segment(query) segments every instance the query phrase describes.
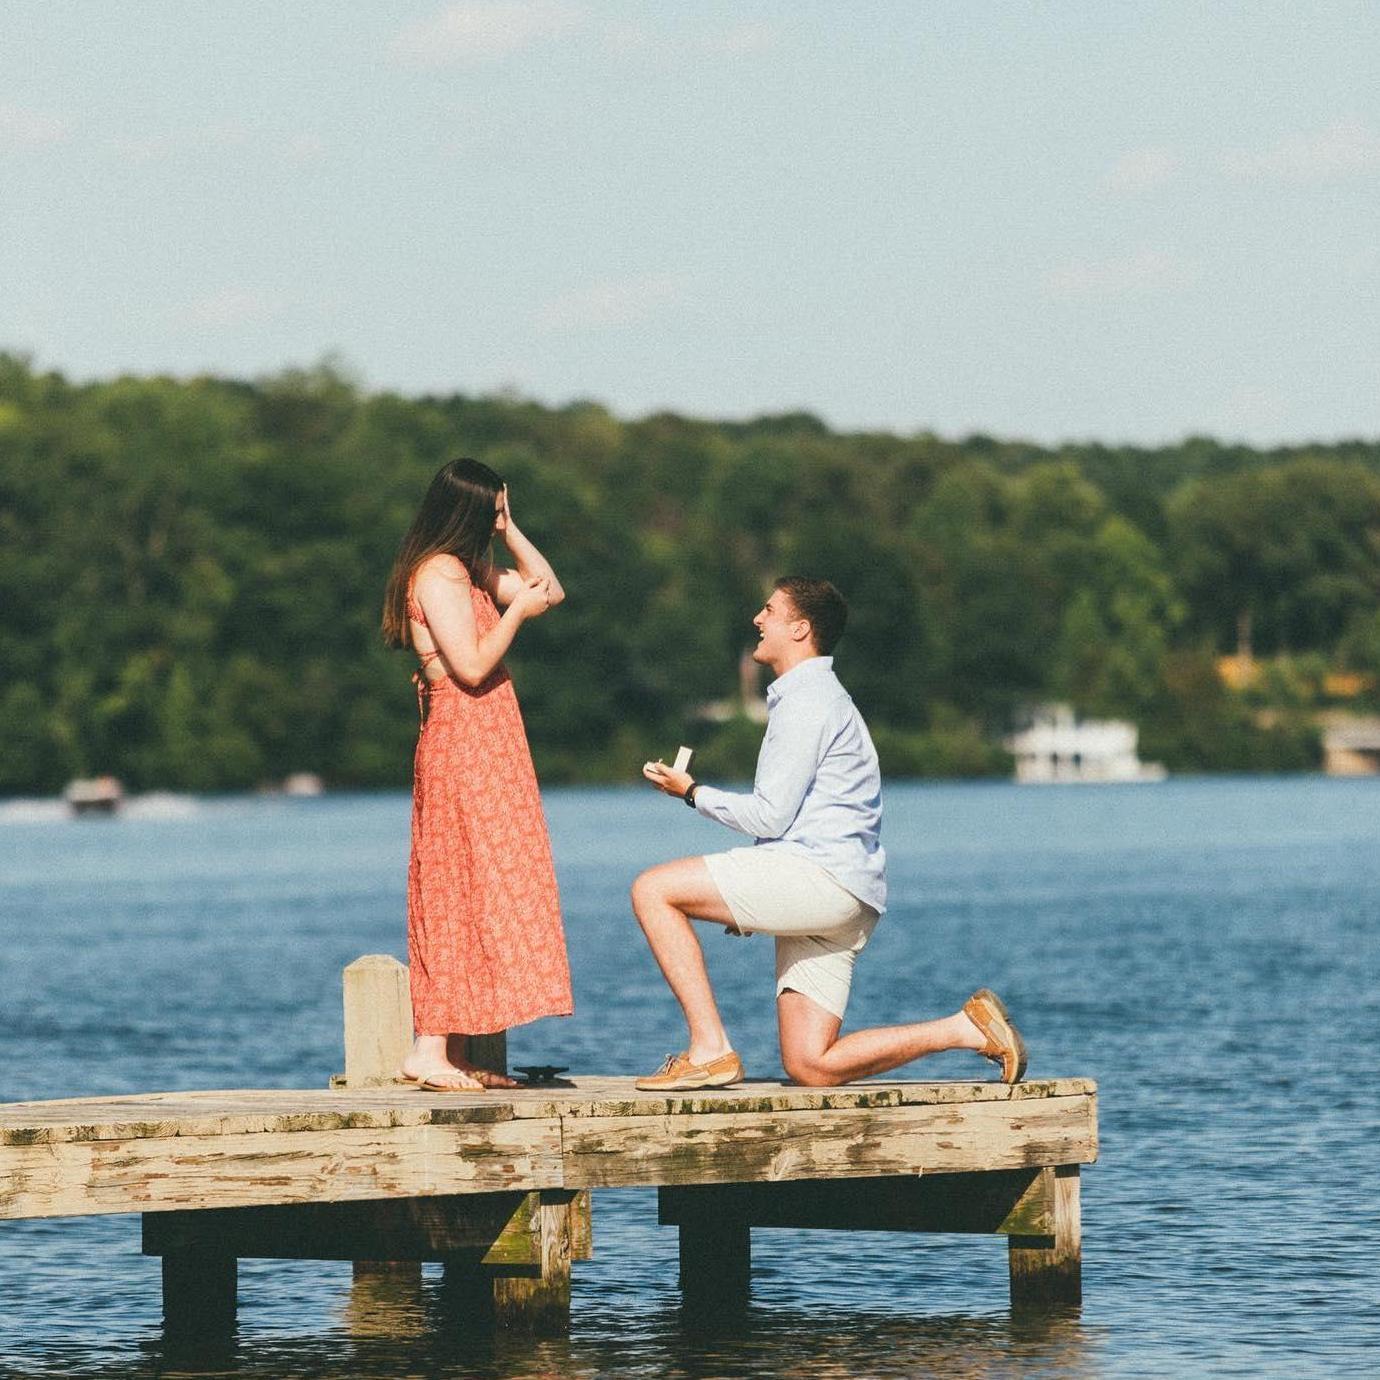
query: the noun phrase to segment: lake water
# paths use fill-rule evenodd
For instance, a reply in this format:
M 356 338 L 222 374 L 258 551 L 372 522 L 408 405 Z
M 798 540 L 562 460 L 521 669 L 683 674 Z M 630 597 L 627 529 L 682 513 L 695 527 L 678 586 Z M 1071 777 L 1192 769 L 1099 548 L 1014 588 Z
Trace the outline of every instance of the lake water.
M 446 1332 L 432 1274 L 418 1297 L 385 1280 L 353 1292 L 348 1264 L 243 1262 L 235 1349 L 197 1372 L 243 1376 L 1252 1376 L 1380 1374 L 1380 1267 L 1376 1263 L 1380 1101 L 1372 1060 L 1380 1032 L 1380 780 L 1192 779 L 1138 787 L 1024 789 L 1006 785 L 889 785 L 885 827 L 893 905 L 860 963 L 848 1024 L 888 1023 L 951 1011 L 978 984 L 1003 993 L 1031 1044 L 1030 1076 L 1089 1075 L 1099 1082 L 1102 1160 L 1083 1172 L 1085 1302 L 1080 1316 L 1033 1322 L 1010 1316 L 1001 1239 L 757 1231 L 749 1316 L 714 1337 L 686 1328 L 677 1307 L 675 1230 L 657 1227 L 651 1191 L 597 1193 L 594 1260 L 576 1264 L 571 1334 L 561 1341 L 469 1340 Z M 339 970 L 363 952 L 403 952 L 408 798 L 392 796 L 202 801 L 188 818 L 0 823 L 0 1100 L 213 1087 L 319 1087 L 341 1066 Z M 570 790 L 547 793 L 576 983 L 577 1015 L 513 1032 L 509 1058 L 608 1073 L 643 1073 L 683 1042 L 675 1011 L 628 911 L 627 884 L 649 862 L 731 845 L 729 835 L 650 791 Z M 0 1375 L 182 1374 L 160 1347 L 159 1263 L 140 1256 L 138 1217 L 0 1223 Z M 702 935 L 725 1015 L 751 1076 L 777 1077 L 770 942 L 731 940 L 709 926 Z M 912 1066 L 914 1077 L 984 1077 L 987 1064 L 953 1054 Z

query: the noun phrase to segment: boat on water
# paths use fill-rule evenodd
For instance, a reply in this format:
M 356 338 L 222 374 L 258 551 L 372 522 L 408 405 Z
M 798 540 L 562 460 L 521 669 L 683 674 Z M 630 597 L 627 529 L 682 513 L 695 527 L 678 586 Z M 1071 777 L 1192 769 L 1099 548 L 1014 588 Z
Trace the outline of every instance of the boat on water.
M 122 783 L 114 776 L 105 775 L 92 778 L 76 779 L 68 783 L 63 792 L 63 798 L 72 813 L 77 816 L 111 816 L 121 808 L 125 798 Z
M 1141 762 L 1138 755 L 1138 728 L 1130 722 L 1115 720 L 1078 720 L 1071 705 L 1044 705 L 1033 712 L 1029 725 L 1008 737 L 1005 744 L 1015 759 L 1015 781 L 1024 784 L 1092 784 L 1156 782 L 1164 780 L 1168 773 L 1162 764 Z

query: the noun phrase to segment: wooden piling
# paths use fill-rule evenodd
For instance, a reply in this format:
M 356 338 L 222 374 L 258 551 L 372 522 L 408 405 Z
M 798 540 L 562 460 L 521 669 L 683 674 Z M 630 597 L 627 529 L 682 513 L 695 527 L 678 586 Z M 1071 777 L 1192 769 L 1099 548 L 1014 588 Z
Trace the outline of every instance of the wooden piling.
M 1051 1306 L 1075 1306 L 1081 1303 L 1081 1244 L 1080 1165 L 1066 1164 L 1040 1170 L 1042 1192 L 1047 1196 L 1051 1212 L 1047 1230 L 1037 1235 L 1011 1234 L 1008 1241 L 1011 1304 L 1017 1308 L 1043 1308 Z
M 359 1088 L 393 1081 L 413 1041 L 413 1019 L 407 968 L 391 955 L 365 955 L 346 967 L 343 976 L 345 1067 L 344 1086 Z
M 165 1334 L 171 1338 L 209 1340 L 229 1335 L 235 1330 L 237 1310 L 237 1257 L 216 1243 L 200 1242 L 162 1255 L 163 1322 Z
M 679 1228 L 679 1276 L 683 1305 L 688 1313 L 717 1314 L 744 1309 L 749 1299 L 751 1252 L 749 1226 L 742 1220 L 725 1220 L 699 1214 L 681 1221 Z

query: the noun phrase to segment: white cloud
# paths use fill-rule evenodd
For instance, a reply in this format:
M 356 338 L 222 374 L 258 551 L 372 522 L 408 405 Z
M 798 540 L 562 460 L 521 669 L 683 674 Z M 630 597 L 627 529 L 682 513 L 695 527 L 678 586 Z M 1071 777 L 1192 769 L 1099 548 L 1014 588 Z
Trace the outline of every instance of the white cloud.
M 0 103 L 0 152 L 20 152 L 47 147 L 63 142 L 70 136 L 71 128 L 67 120 L 49 113 L 32 110 L 9 103 Z
M 1145 147 L 1127 152 L 1118 159 L 1104 177 L 1104 185 L 1113 192 L 1135 194 L 1154 190 L 1165 185 L 1177 177 L 1181 169 L 1181 160 L 1174 150 L 1162 147 Z
M 549 333 L 627 327 L 650 319 L 663 309 L 684 300 L 687 282 L 683 274 L 663 273 L 597 281 L 553 298 L 537 310 L 534 323 L 540 332 Z
M 1326 181 L 1380 171 L 1380 139 L 1360 118 L 1348 117 L 1335 122 L 1320 132 L 1293 136 L 1267 149 L 1254 151 L 1236 149 L 1222 158 L 1222 170 L 1230 177 L 1244 181 L 1278 181 L 1297 182 Z
M 283 307 L 281 302 L 255 290 L 229 287 L 193 300 L 184 304 L 172 314 L 177 325 L 201 329 L 224 329 L 270 321 L 280 315 Z
M 407 25 L 394 37 L 388 50 L 396 63 L 407 67 L 435 68 L 457 63 L 490 61 L 503 58 L 532 44 L 560 36 L 583 25 L 587 17 L 584 6 L 568 0 L 466 0 L 458 0 L 430 16 Z
M 1193 274 L 1188 265 L 1165 251 L 1144 247 L 1129 254 L 1098 260 L 1073 260 L 1049 270 L 1041 276 L 1041 286 L 1048 295 L 1060 298 L 1100 298 L 1150 294 L 1175 289 L 1191 281 Z

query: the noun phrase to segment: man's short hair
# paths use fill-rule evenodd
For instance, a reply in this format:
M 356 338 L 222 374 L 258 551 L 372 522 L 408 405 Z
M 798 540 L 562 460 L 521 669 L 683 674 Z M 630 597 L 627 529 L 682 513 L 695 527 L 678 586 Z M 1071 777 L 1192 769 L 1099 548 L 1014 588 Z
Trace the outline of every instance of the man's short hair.
M 787 594 L 799 617 L 810 623 L 814 645 L 820 655 L 829 655 L 845 630 L 847 619 L 847 604 L 839 590 L 828 580 L 790 575 L 777 578 L 775 588 Z

